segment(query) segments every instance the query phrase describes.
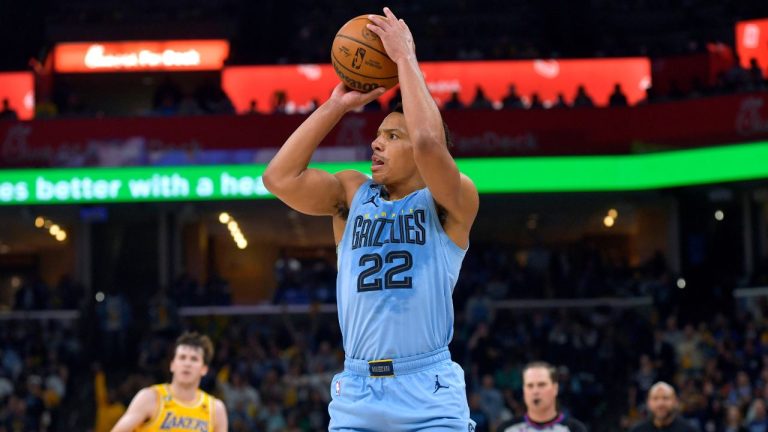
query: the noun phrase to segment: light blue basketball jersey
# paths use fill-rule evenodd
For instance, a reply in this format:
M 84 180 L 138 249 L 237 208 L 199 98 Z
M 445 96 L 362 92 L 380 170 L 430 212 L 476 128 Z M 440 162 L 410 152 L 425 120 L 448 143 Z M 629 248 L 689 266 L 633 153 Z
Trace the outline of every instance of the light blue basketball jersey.
M 450 239 L 442 228 L 432 194 L 427 188 L 418 190 L 399 200 L 389 201 L 381 197 L 382 186 L 369 180 L 358 189 L 351 204 L 344 234 L 337 248 L 338 260 L 337 293 L 339 323 L 342 332 L 345 355 L 353 359 L 395 359 L 434 351 L 447 346 L 453 337 L 454 314 L 452 296 L 465 252 Z

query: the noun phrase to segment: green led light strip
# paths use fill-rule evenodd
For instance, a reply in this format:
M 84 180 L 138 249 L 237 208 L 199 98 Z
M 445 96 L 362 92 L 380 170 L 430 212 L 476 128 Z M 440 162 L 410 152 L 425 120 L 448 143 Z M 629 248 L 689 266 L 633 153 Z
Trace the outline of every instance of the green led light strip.
M 459 159 L 460 170 L 473 179 L 481 193 L 515 193 L 640 190 L 768 178 L 768 141 L 756 143 L 638 155 Z M 54 169 L 0 170 L 0 205 L 183 201 L 273 198 L 263 186 L 260 176 L 266 164 L 249 165 Z M 351 168 L 370 174 L 370 162 L 348 162 L 344 163 L 317 163 L 312 166 L 333 172 Z

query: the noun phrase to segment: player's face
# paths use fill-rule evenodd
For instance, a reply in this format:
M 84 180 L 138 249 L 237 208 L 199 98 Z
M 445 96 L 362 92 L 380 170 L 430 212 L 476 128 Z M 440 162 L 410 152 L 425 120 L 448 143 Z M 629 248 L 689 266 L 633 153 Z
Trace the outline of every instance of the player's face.
M 671 389 L 664 387 L 657 387 L 649 394 L 648 401 L 648 407 L 655 419 L 666 420 L 672 415 L 677 403 L 676 397 Z
M 554 406 L 558 391 L 558 385 L 553 382 L 547 369 L 538 367 L 526 370 L 523 377 L 524 385 L 524 398 L 528 410 L 547 410 Z
M 418 173 L 413 154 L 413 148 L 406 128 L 405 117 L 400 113 L 391 113 L 384 120 L 377 131 L 377 135 L 371 145 L 373 151 L 371 168 L 374 181 L 380 184 L 392 184 L 409 178 Z
M 204 363 L 204 352 L 202 348 L 185 345 L 181 345 L 176 348 L 174 357 L 172 361 L 170 370 L 173 374 L 173 380 L 183 384 L 191 384 L 198 383 L 207 372 L 208 368 Z

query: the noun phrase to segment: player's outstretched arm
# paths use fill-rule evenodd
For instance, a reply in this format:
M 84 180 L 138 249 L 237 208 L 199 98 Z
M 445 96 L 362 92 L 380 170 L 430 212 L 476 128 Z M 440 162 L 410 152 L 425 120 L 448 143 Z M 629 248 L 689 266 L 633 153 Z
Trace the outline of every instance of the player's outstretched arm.
M 226 409 L 224 404 L 220 399 L 216 399 L 214 408 L 215 410 L 214 419 L 215 417 L 214 423 L 213 432 L 228 432 L 228 419 Z
M 411 32 L 403 20 L 397 18 L 389 8 L 384 8 L 385 17 L 370 15 L 369 19 L 374 23 L 368 27 L 381 38 L 388 55 L 397 64 L 404 114 L 409 136 L 413 145 L 414 157 L 420 174 L 437 202 L 446 209 L 449 221 L 457 228 L 451 236 L 460 246 L 466 246 L 470 229 L 476 215 L 479 203 L 479 198 L 476 188 L 470 179 L 461 174 L 447 147 L 442 118 L 438 108 L 429 92 L 415 54 L 415 46 Z
M 386 91 L 382 88 L 366 93 L 348 90 L 341 82 L 334 90 L 329 100 L 312 113 L 287 140 L 269 164 L 263 175 L 264 186 L 289 206 L 302 213 L 313 215 L 334 215 L 338 213 L 340 205 L 346 202 L 346 188 L 362 184 L 366 177 L 360 173 L 356 175 L 348 173 L 340 175 L 333 175 L 321 170 L 309 169 L 308 165 L 315 150 L 325 137 L 346 113 L 381 96 Z
M 125 413 L 110 432 L 133 432 L 139 426 L 152 418 L 156 410 L 158 402 L 157 392 L 151 388 L 144 388 L 136 394 Z

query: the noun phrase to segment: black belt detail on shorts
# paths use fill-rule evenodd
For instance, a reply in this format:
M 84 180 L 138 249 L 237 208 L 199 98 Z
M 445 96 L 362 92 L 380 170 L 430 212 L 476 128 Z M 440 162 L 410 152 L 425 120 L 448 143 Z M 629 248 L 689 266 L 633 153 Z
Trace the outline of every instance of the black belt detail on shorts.
M 370 375 L 372 377 L 394 377 L 393 360 L 374 360 L 368 362 Z

